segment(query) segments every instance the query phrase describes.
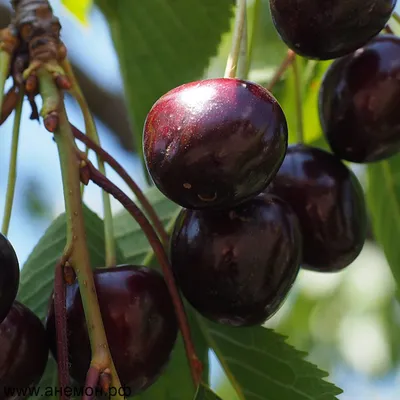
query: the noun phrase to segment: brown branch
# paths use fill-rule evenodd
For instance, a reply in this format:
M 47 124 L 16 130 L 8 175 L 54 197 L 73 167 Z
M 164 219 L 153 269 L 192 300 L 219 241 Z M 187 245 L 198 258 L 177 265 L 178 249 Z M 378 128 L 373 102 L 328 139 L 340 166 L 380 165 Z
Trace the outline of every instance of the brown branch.
M 102 122 L 118 139 L 122 146 L 130 151 L 134 150 L 134 143 L 132 129 L 131 129 L 127 112 L 123 96 L 119 93 L 113 93 L 103 88 L 83 69 L 74 62 L 74 59 L 71 59 L 73 68 L 75 75 L 88 103 L 89 108 L 96 118 Z M 0 27 L 5 27 L 10 23 L 11 19 L 10 9 L 4 4 L 0 4 Z M 68 47 L 72 48 L 76 42 L 68 43 Z M 71 95 L 66 95 L 72 99 Z
M 66 287 L 63 270 L 64 270 L 64 266 L 68 259 L 70 251 L 66 251 L 57 264 L 55 269 L 54 292 L 54 302 L 55 324 L 56 328 L 57 350 L 58 382 L 61 393 L 60 400 L 68 400 L 65 390 L 69 385 L 68 343 L 67 331 L 66 300 Z
M 162 244 L 152 226 L 140 209 L 134 203 L 129 197 L 106 177 L 97 170 L 89 160 L 83 160 L 87 162 L 84 168 L 88 168 L 90 179 L 97 185 L 117 199 L 132 216 L 142 229 L 155 253 L 164 275 L 165 280 L 176 312 L 179 325 L 182 334 L 189 363 L 193 380 L 196 386 L 200 384 L 202 372 L 202 363 L 198 358 L 192 341 L 190 329 L 185 310 L 166 254 Z
M 114 169 L 129 187 L 137 198 L 151 221 L 164 245 L 167 245 L 169 241 L 169 236 L 165 230 L 162 223 L 154 209 L 140 188 L 123 167 L 107 152 L 79 130 L 75 126 L 71 124 L 72 131 L 75 137 L 86 145 L 90 149 L 94 151 L 100 158 Z
M 280 80 L 282 76 L 285 72 L 290 66 L 293 62 L 295 58 L 296 54 L 291 50 L 289 49 L 285 58 L 281 64 L 276 71 L 274 75 L 269 83 L 267 87 L 267 90 L 271 91 L 279 80 Z
M 12 87 L 7 93 L 4 97 L 0 118 L 0 125 L 2 125 L 7 119 L 15 108 L 17 104 L 19 95 L 18 91 L 16 87 Z

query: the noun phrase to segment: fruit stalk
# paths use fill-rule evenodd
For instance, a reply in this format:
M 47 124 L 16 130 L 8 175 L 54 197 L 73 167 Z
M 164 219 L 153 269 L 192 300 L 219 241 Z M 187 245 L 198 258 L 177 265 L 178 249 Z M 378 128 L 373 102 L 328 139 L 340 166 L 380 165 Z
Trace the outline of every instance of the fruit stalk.
M 294 60 L 296 55 L 293 51 L 289 49 L 285 58 L 277 70 L 269 83 L 267 87 L 267 90 L 272 91 L 272 90 L 276 84 L 281 78 L 282 76 L 286 71 L 292 64 Z
M 237 0 L 237 4 L 235 24 L 234 29 L 231 50 L 227 62 L 224 77 L 227 78 L 235 78 L 236 74 L 242 39 L 243 34 L 245 26 L 246 16 L 246 10 L 247 4 L 246 0 Z
M 64 276 L 64 266 L 70 255 L 70 248 L 63 255 L 57 264 L 55 269 L 54 292 L 54 308 L 56 329 L 57 347 L 58 382 L 61 391 L 60 400 L 67 400 L 68 398 L 65 392 L 65 388 L 69 386 L 69 375 L 68 352 L 67 320 L 66 311 L 66 286 Z
M 8 179 L 6 197 L 3 220 L 2 224 L 1 231 L 7 237 L 11 218 L 13 203 L 15 191 L 15 187 L 17 176 L 17 160 L 18 148 L 20 125 L 22 109 L 23 99 L 24 92 L 20 90 L 17 105 L 15 111 L 14 123 L 13 128 L 11 150 Z
M 86 168 L 92 181 L 119 201 L 132 216 L 140 226 L 147 238 L 154 251 L 163 272 L 166 283 L 173 302 L 174 307 L 176 312 L 180 328 L 184 341 L 186 352 L 190 367 L 193 380 L 196 386 L 200 385 L 202 372 L 202 365 L 196 354 L 195 348 L 192 341 L 190 329 L 185 310 L 166 254 L 161 242 L 146 217 L 142 212 L 127 195 L 96 169 L 91 162 L 85 160 Z
M 248 58 L 248 36 L 247 11 L 245 7 L 245 13 L 243 29 L 240 46 L 238 61 L 237 72 L 236 76 L 240 79 L 246 79 L 247 77 L 248 70 L 247 66 L 249 61 Z
M 37 73 L 40 84 L 40 93 L 43 99 L 43 104 L 58 104 L 58 122 L 54 136 L 58 149 L 63 183 L 65 204 L 67 219 L 67 247 L 73 247 L 69 261 L 77 276 L 91 345 L 92 357 L 91 365 L 101 372 L 107 368 L 111 369 L 113 386 L 117 388 L 115 397 L 120 398 L 118 390 L 121 386 L 109 349 L 99 306 L 87 247 L 86 234 L 84 224 L 82 201 L 80 189 L 80 161 L 77 157 L 77 148 L 75 144 L 60 92 L 57 88 L 50 73 L 45 68 L 40 68 Z M 41 111 L 45 114 L 46 109 Z
M 124 181 L 132 191 L 138 200 L 153 225 L 164 245 L 167 245 L 169 241 L 169 237 L 162 223 L 154 209 L 140 188 L 127 172 L 110 154 L 97 144 L 94 141 L 71 124 L 71 127 L 74 137 L 86 145 L 90 149 L 94 151 L 101 159 L 113 168 Z
M 249 42 L 248 42 L 246 71 L 245 72 L 245 77 L 248 77 L 250 70 L 253 52 L 256 33 L 259 25 L 260 17 L 260 12 L 261 0 L 256 0 L 254 1 L 253 10 L 253 19 L 250 27 Z
M 67 58 L 60 62 L 72 85 L 70 91 L 71 93 L 77 101 L 81 109 L 84 119 L 86 133 L 90 139 L 92 139 L 94 143 L 100 146 L 100 140 L 94 120 L 84 96 L 75 77 L 73 70 Z M 111 207 L 110 196 L 106 193 L 102 191 L 104 216 L 104 223 L 105 243 L 106 247 L 105 251 L 106 255 L 106 265 L 111 266 L 116 265 L 116 251 L 112 213 Z M 97 155 L 98 167 L 102 174 L 106 175 L 104 163 L 101 157 Z
M 0 111 L 2 108 L 4 94 L 4 90 L 5 82 L 8 76 L 11 60 L 11 56 L 8 52 L 4 50 L 0 50 Z
M 304 143 L 303 115 L 302 92 L 302 83 L 300 74 L 299 69 L 299 58 L 296 54 L 292 63 L 293 69 L 295 87 L 295 95 L 296 111 L 297 133 L 297 143 Z

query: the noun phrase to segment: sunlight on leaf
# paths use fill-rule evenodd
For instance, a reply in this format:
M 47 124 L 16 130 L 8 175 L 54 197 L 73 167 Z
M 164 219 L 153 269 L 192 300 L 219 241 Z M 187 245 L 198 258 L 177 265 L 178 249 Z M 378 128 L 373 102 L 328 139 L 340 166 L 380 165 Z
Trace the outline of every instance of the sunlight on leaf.
M 90 0 L 62 0 L 62 4 L 81 22 L 86 25 L 88 21 L 87 20 L 88 15 L 94 1 Z

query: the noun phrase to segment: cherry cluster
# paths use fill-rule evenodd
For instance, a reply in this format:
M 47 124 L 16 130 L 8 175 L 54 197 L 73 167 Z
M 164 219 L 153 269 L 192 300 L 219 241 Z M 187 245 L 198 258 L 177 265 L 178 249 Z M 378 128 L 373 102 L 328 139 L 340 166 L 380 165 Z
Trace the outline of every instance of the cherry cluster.
M 366 207 L 361 185 L 352 171 L 341 160 L 359 163 L 376 162 L 400 152 L 400 39 L 392 35 L 377 35 L 385 27 L 396 2 L 392 0 L 332 0 L 327 4 L 310 0 L 277 1 L 270 0 L 271 12 L 279 34 L 291 49 L 308 58 L 335 59 L 324 77 L 320 90 L 319 109 L 322 128 L 332 153 L 301 143 L 288 146 L 288 127 L 284 111 L 269 91 L 255 83 L 235 78 L 208 79 L 185 84 L 168 92 L 154 104 L 146 119 L 143 138 L 143 147 L 148 170 L 156 186 L 170 199 L 182 207 L 170 239 L 170 261 L 176 281 L 188 302 L 201 314 L 213 321 L 237 327 L 263 324 L 283 304 L 301 268 L 322 272 L 337 272 L 351 264 L 361 252 L 366 236 Z M 121 382 L 132 396 L 149 387 L 163 371 L 168 362 L 176 340 L 178 328 L 176 315 L 167 286 L 161 274 L 144 266 L 121 265 L 95 270 L 94 275 L 99 304 L 110 349 Z M 29 309 L 15 300 L 19 282 L 19 267 L 17 258 L 10 242 L 0 235 L 0 400 L 5 399 L 4 387 L 29 387 L 38 383 L 44 371 L 49 351 L 57 358 L 55 305 L 51 298 L 45 326 Z M 78 286 L 76 282 L 66 287 L 70 375 L 79 385 L 84 385 L 91 359 L 88 330 Z
M 288 147 L 288 128 L 283 110 L 269 91 L 252 82 L 231 78 L 208 79 L 182 85 L 165 94 L 152 107 L 145 124 L 143 145 L 148 170 L 154 182 L 162 193 L 183 208 L 176 222 L 170 244 L 170 260 L 176 280 L 184 296 L 197 311 L 213 321 L 234 326 L 248 326 L 262 324 L 278 310 L 294 283 L 300 267 L 321 272 L 335 272 L 343 269 L 353 262 L 362 250 L 366 236 L 366 208 L 362 188 L 356 176 L 341 160 L 363 163 L 382 160 L 400 151 L 400 115 L 397 111 L 400 97 L 400 40 L 392 35 L 378 35 L 390 17 L 396 2 L 392 0 L 373 1 L 373 7 L 356 0 L 329 2 L 271 0 L 270 5 L 274 22 L 281 37 L 295 52 L 309 58 L 326 59 L 336 58 L 323 79 L 319 102 L 321 125 L 333 153 L 300 143 Z
M 0 234 L 0 350 L 0 399 L 17 398 L 17 392 L 12 394 L 11 390 L 28 388 L 38 383 L 44 371 L 47 361 L 49 351 L 45 329 L 39 318 L 27 307 L 15 300 L 18 289 L 20 276 L 19 262 L 12 245 L 4 235 Z
M 361 187 L 353 173 L 334 155 L 319 149 L 300 144 L 288 147 L 288 130 L 284 113 L 275 98 L 265 89 L 257 84 L 237 79 L 219 78 L 190 83 L 174 89 L 159 99 L 148 114 L 144 132 L 144 148 L 148 169 L 156 185 L 167 197 L 184 207 L 176 222 L 170 245 L 171 264 L 178 284 L 185 297 L 197 311 L 214 321 L 235 326 L 245 326 L 261 324 L 275 313 L 284 301 L 297 276 L 300 266 L 319 271 L 337 271 L 349 265 L 360 253 L 365 239 L 365 206 Z

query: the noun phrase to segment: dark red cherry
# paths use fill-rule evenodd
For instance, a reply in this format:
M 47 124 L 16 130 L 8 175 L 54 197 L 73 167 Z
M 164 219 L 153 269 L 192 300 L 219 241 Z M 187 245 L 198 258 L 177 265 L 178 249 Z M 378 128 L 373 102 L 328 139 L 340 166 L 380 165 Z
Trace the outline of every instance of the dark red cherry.
M 274 196 L 261 195 L 233 209 L 219 212 L 191 210 L 183 210 L 177 220 L 171 241 L 171 263 L 177 282 L 186 298 L 196 310 L 213 321 L 234 326 L 247 326 L 261 324 L 275 313 L 283 302 L 297 275 L 299 268 L 302 244 L 300 231 L 297 219 L 294 213 L 284 201 Z
M 242 80 L 221 78 L 193 82 L 177 87 L 163 96 L 154 104 L 147 117 L 144 130 L 144 152 L 148 170 L 158 188 L 169 198 L 184 207 L 195 209 L 232 207 L 260 193 L 272 179 L 282 162 L 287 146 L 287 124 L 282 109 L 272 95 L 264 88 L 256 84 Z
M 10 309 L 15 299 L 18 290 L 20 274 L 18 259 L 12 245 L 5 236 L 0 233 L 0 323 L 4 320 Z
M 163 277 L 156 271 L 143 267 L 126 265 L 118 267 L 95 270 L 95 284 L 109 346 L 122 386 L 129 387 L 132 395 L 137 394 L 152 384 L 162 372 L 168 361 L 177 336 L 177 322 L 174 309 Z M 67 287 L 67 310 L 70 368 L 70 374 L 79 384 L 83 384 L 90 364 L 91 354 L 88 336 L 81 299 L 77 283 Z M 55 356 L 56 352 L 54 310 L 51 306 L 47 320 L 47 328 L 50 338 L 50 348 Z
M 366 235 L 366 208 L 362 189 L 355 175 L 335 156 L 322 150 L 302 145 L 295 145 L 289 147 L 284 161 L 274 180 L 267 190 L 287 201 L 298 216 L 303 234 L 303 267 L 319 271 L 331 272 L 345 268 L 358 256 L 363 247 Z
M 15 300 L 7 316 L 0 325 L 0 400 L 11 400 L 23 399 L 29 395 L 23 396 L 20 389 L 26 389 L 32 387 L 38 383 L 43 375 L 48 358 L 48 348 L 46 332 L 39 318 L 29 309 Z M 14 389 L 19 391 L 19 393 L 10 391 Z
M 275 26 L 283 41 L 295 52 L 306 57 L 325 60 L 337 58 L 350 53 L 360 47 L 364 45 L 384 28 L 392 13 L 396 4 L 397 0 L 276 0 L 270 0 L 271 15 Z
M 328 70 L 322 82 L 319 100 L 320 118 L 324 133 L 334 153 L 339 157 L 349 161 L 361 163 L 377 161 L 387 158 L 400 151 L 400 39 L 391 35 L 377 37 L 366 46 L 347 56 L 334 62 Z

